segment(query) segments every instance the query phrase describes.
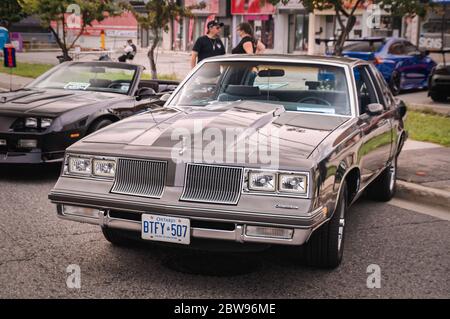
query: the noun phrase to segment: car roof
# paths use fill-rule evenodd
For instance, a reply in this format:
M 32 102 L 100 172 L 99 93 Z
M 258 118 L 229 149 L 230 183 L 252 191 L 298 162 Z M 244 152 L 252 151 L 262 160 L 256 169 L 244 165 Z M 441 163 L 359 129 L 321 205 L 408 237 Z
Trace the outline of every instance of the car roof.
M 229 61 L 250 60 L 261 61 L 268 60 L 272 61 L 274 60 L 282 62 L 296 62 L 325 63 L 331 63 L 335 64 L 352 66 L 356 63 L 362 61 L 354 58 L 332 56 L 310 55 L 284 54 L 259 54 L 255 55 L 237 54 L 218 56 L 206 59 L 208 61 Z

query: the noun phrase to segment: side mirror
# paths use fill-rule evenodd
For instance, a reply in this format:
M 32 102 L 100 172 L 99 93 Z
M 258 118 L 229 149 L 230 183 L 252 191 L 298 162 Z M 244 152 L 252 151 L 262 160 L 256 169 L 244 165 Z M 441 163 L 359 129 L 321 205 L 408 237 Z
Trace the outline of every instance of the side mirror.
M 407 112 L 407 107 L 404 101 L 397 98 L 396 99 L 396 108 L 399 115 L 403 119 Z
M 375 115 L 379 115 L 383 113 L 384 109 L 383 105 L 379 103 L 372 103 L 367 105 L 367 112 L 368 114 L 373 116 Z
M 156 92 L 154 89 L 146 87 L 143 87 L 138 89 L 135 95 L 137 100 L 139 101 L 145 98 L 149 98 L 155 96 L 156 96 Z
M 161 101 L 163 102 L 167 102 L 171 96 L 171 94 L 169 93 L 165 93 L 167 94 L 163 94 L 160 98 Z

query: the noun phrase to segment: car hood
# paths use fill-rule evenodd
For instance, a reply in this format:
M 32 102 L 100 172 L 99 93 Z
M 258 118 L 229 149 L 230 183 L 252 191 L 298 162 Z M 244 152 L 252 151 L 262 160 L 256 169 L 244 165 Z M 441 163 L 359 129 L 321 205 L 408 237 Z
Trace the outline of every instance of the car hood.
M 59 90 L 53 89 L 49 90 L 27 89 L 0 94 L 0 114 L 10 114 L 19 115 L 23 114 L 30 115 L 54 117 L 71 110 L 96 103 L 123 98 L 124 95 L 109 93 L 96 92 Z
M 291 112 L 286 112 L 283 105 L 246 101 L 222 104 L 218 104 L 212 108 L 201 108 L 175 109 L 166 107 L 159 110 L 145 113 L 123 120 L 89 136 L 72 146 L 70 150 L 81 151 L 94 150 L 100 153 L 108 153 L 111 149 L 118 155 L 130 154 L 138 149 L 144 157 L 150 153 L 155 156 L 163 158 L 199 154 L 205 151 L 213 156 L 214 161 L 226 162 L 227 153 L 238 154 L 244 153 L 246 162 L 248 157 L 264 148 L 278 151 L 280 157 L 287 158 L 293 161 L 303 158 L 307 158 L 316 147 L 335 129 L 349 119 L 345 117 Z

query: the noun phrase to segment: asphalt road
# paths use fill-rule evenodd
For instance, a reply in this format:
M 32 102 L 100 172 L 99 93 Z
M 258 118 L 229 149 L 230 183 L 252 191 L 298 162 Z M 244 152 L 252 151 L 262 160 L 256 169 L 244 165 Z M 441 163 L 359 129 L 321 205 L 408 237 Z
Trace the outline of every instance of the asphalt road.
M 450 297 L 450 222 L 385 204 L 361 200 L 349 211 L 345 254 L 343 264 L 337 270 L 327 271 L 305 267 L 291 256 L 299 250 L 276 248 L 261 252 L 241 253 L 214 253 L 174 249 L 157 246 L 144 246 L 121 248 L 114 247 L 105 240 L 97 227 L 59 220 L 56 216 L 54 207 L 47 199 L 47 194 L 54 184 L 59 173 L 58 165 L 45 166 L 9 166 L 0 168 L 0 298 L 60 297 L 75 298 L 84 297 L 113 298 L 315 298 L 328 297 L 421 298 Z M 81 289 L 69 289 L 66 284 L 67 275 L 66 267 L 72 264 L 80 265 L 81 272 Z M 381 288 L 368 289 L 366 285 L 367 267 L 372 264 L 379 265 L 381 272 Z

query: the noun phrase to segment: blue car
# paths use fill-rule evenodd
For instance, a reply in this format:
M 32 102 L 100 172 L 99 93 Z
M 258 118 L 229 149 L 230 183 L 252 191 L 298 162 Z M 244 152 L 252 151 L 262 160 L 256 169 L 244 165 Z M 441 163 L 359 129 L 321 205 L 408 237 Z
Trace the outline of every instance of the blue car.
M 373 62 L 377 68 L 382 74 L 386 81 L 389 85 L 394 95 L 398 95 L 403 90 L 427 88 L 429 75 L 436 64 L 429 56 L 429 52 L 421 50 L 406 39 L 393 38 L 368 38 L 364 39 L 350 40 L 355 42 L 344 47 L 343 55 L 349 57 L 357 58 Z

